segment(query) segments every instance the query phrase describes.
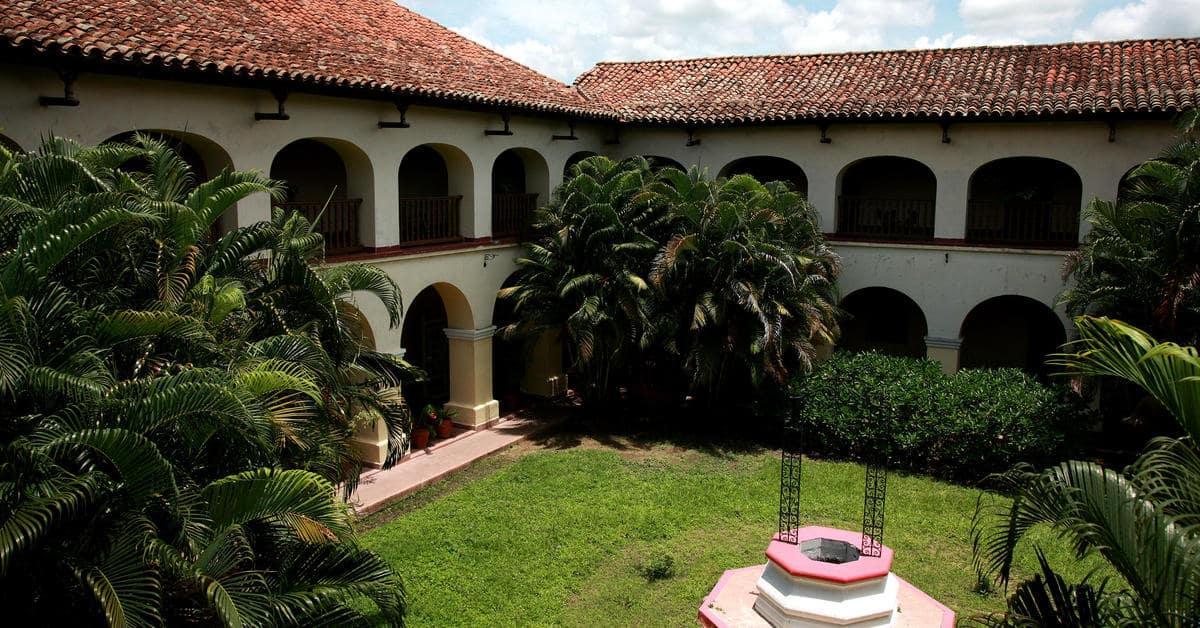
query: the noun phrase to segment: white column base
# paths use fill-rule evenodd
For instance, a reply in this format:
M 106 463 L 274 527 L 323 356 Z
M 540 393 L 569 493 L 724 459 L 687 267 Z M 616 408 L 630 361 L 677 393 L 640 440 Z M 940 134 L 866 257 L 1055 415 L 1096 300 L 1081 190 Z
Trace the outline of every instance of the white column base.
M 453 409 L 457 414 L 454 423 L 471 428 L 477 428 L 499 418 L 500 403 L 496 400 L 490 400 L 482 404 L 472 406 L 454 402 L 449 402 L 444 405 L 445 409 Z
M 956 373 L 959 367 L 960 352 L 962 340 L 955 338 L 926 337 L 925 341 L 927 349 L 927 358 L 938 361 L 942 365 L 943 373 L 950 374 Z
M 376 420 L 374 424 L 362 426 L 355 431 L 351 438 L 351 447 L 357 458 L 369 467 L 380 468 L 385 464 L 388 453 L 388 436 L 386 426 L 382 418 Z
M 834 626 L 857 628 L 883 628 L 893 625 L 900 583 L 893 574 L 852 584 L 840 584 L 792 576 L 773 563 L 768 563 L 757 585 L 759 596 L 753 607 L 774 628 L 820 628 Z

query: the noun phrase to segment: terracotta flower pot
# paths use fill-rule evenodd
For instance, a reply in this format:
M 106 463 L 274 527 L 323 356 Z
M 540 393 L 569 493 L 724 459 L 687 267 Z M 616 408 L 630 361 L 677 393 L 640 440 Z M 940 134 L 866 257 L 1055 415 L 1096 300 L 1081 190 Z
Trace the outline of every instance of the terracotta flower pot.
M 447 438 L 451 435 L 453 428 L 453 422 L 449 419 L 444 419 L 437 425 L 437 434 L 439 438 Z
M 427 447 L 430 436 L 430 431 L 426 428 L 422 427 L 413 430 L 411 435 L 413 448 L 418 449 L 423 449 Z

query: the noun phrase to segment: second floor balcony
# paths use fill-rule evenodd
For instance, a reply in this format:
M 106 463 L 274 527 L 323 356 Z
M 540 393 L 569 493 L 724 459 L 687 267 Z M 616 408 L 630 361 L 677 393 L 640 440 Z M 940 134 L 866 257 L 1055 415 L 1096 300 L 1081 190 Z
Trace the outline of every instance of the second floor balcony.
M 934 236 L 934 200 L 847 196 L 843 195 L 838 198 L 838 215 L 837 234 L 857 238 L 876 238 L 885 240 L 928 239 Z
M 398 202 L 399 230 L 400 244 L 409 246 L 445 243 L 458 241 L 462 239 L 460 228 L 460 209 L 462 195 L 450 196 L 411 196 L 401 197 Z
M 521 236 L 526 233 L 534 212 L 537 208 L 538 194 L 534 193 L 495 193 L 492 199 L 492 237 L 499 238 Z

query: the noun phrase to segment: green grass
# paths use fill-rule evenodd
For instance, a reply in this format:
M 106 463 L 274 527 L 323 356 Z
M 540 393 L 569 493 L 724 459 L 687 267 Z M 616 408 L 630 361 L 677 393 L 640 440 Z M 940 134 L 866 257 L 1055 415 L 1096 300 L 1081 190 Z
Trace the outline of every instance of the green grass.
M 774 531 L 779 487 L 778 453 L 766 451 L 693 450 L 663 445 L 637 449 L 589 444 L 552 451 L 526 446 L 477 464 L 446 483 L 427 489 L 364 521 L 364 545 L 381 553 L 403 573 L 410 597 L 410 621 L 413 626 L 480 625 L 595 625 L 601 617 L 610 625 L 693 626 L 698 605 L 725 569 L 763 563 L 765 545 Z M 1001 593 L 979 594 L 971 562 L 969 527 L 979 491 L 924 478 L 892 474 L 888 486 L 886 543 L 897 552 L 893 570 L 964 616 L 1001 609 Z M 861 525 L 863 468 L 852 464 L 805 460 L 802 508 L 806 522 L 855 529 Z M 1075 561 L 1068 547 L 1046 530 L 1033 538 L 1068 579 L 1081 577 L 1097 563 Z M 673 558 L 673 576 L 649 583 L 641 567 L 667 554 Z M 1025 548 L 1017 571 L 1028 574 L 1036 568 L 1031 549 Z

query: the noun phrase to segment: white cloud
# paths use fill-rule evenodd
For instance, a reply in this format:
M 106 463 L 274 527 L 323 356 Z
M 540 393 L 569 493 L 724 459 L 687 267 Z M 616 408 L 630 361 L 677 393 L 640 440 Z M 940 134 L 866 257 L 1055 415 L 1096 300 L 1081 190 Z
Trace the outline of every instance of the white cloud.
M 1153 37 L 1194 36 L 1200 33 L 1200 0 L 1140 0 L 1100 12 L 1085 29 L 1076 30 L 1074 38 L 1084 40 L 1123 39 Z
M 1013 43 L 1035 40 L 1068 40 L 1070 31 L 1086 7 L 1086 0 L 960 0 L 959 15 L 968 34 L 963 36 L 972 44 Z
M 401 2 L 518 61 L 568 83 L 599 60 L 638 60 L 730 55 L 837 51 L 907 47 L 925 48 L 1063 41 L 1073 39 L 1101 39 L 1200 35 L 1200 0 L 1116 0 L 1119 4 L 1098 12 L 1087 5 L 1094 0 L 835 0 L 819 11 L 792 0 L 609 0 L 605 2 L 574 2 L 570 0 L 400 0 Z
M 885 45 L 889 31 L 921 28 L 934 22 L 934 0 L 840 0 L 828 10 L 812 11 L 784 0 L 610 0 L 604 3 L 575 3 L 541 0 L 511 0 L 501 3 L 482 3 L 461 12 L 471 16 L 466 22 L 445 21 L 458 32 L 538 70 L 568 82 L 599 60 L 637 60 L 745 54 L 757 54 L 866 49 Z M 425 12 L 436 10 L 431 2 L 408 3 L 415 10 Z

